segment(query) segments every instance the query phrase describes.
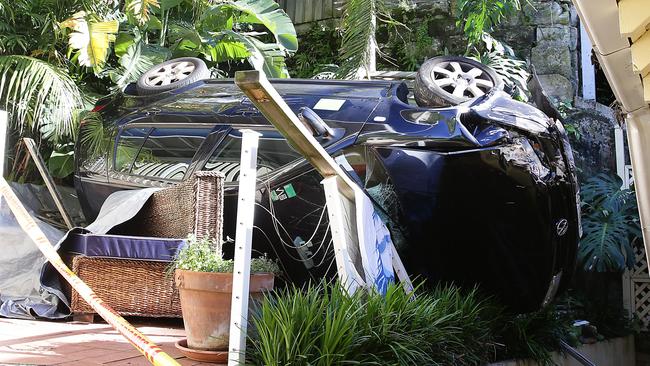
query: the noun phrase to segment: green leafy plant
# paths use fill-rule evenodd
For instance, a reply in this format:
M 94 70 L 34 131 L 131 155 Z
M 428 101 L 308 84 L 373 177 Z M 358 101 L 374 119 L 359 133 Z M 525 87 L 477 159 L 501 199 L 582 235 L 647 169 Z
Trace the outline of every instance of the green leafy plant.
M 0 57 L 0 95 L 1 107 L 9 112 L 14 126 L 19 132 L 34 132 L 41 135 L 44 128 L 48 128 L 55 140 L 65 136 L 72 137 L 76 128 L 75 111 L 83 106 L 83 102 L 79 88 L 63 69 L 42 60 L 27 56 L 17 55 L 5 55 Z
M 526 62 L 518 59 L 510 46 L 494 38 L 489 33 L 483 33 L 481 38 L 484 46 L 475 48 L 476 55 L 474 58 L 495 70 L 504 82 L 505 89 L 516 99 L 522 101 L 528 101 L 530 93 L 527 86 L 530 75 L 528 71 L 528 66 Z
M 407 293 L 398 285 L 391 285 L 385 295 L 360 291 L 349 296 L 344 287 L 336 284 L 311 285 L 304 290 L 295 287 L 277 291 L 262 302 L 254 311 L 251 318 L 251 326 L 249 361 L 254 364 L 275 365 L 329 365 L 352 364 L 377 365 L 433 365 L 437 364 L 476 365 L 488 362 L 496 346 L 491 330 L 493 323 L 500 313 L 500 308 L 480 299 L 476 291 L 462 291 L 452 286 L 439 288 L 433 293 L 419 292 L 415 297 Z
M 255 68 L 263 70 L 270 77 L 288 77 L 284 57 L 295 53 L 298 47 L 296 32 L 287 14 L 272 0 L 238 0 L 208 3 L 192 24 L 180 22 L 173 24 L 171 30 L 171 39 L 174 43 L 173 48 L 175 52 L 181 52 L 185 55 L 203 55 L 208 61 L 219 62 L 248 59 Z M 271 36 L 276 42 L 263 42 L 264 36 Z
M 573 319 L 571 314 L 558 311 L 557 305 L 550 305 L 534 313 L 507 316 L 503 318 L 503 323 L 500 327 L 499 339 L 505 346 L 498 358 L 503 359 L 532 359 L 542 365 L 555 365 L 551 357 L 551 352 L 559 349 L 559 341 L 571 338 L 572 326 Z
M 56 178 L 65 178 L 71 175 L 74 170 L 74 143 L 68 143 L 66 144 L 60 144 L 56 145 L 50 156 L 47 160 L 47 166 L 51 175 Z
M 200 272 L 208 272 L 233 273 L 234 261 L 223 259 L 221 245 L 215 240 L 208 237 L 197 238 L 195 235 L 191 234 L 187 238 L 186 245 L 180 248 L 173 262 L 174 267 L 177 269 Z M 265 256 L 251 259 L 251 273 L 257 273 L 264 272 L 279 273 L 279 267 L 277 263 Z
M 635 238 L 641 236 L 637 206 L 634 191 L 627 189 L 621 189 L 622 182 L 619 177 L 606 174 L 600 174 L 589 179 L 582 189 L 582 219 L 583 235 L 578 253 L 578 258 L 586 271 L 595 271 L 599 272 L 612 271 L 620 271 L 633 266 L 635 258 L 632 243 Z
M 457 11 L 456 15 L 457 23 L 463 30 L 468 40 L 468 47 L 479 44 L 485 32 L 489 33 L 506 18 L 514 14 L 521 9 L 520 0 L 457 0 Z
M 287 65 L 290 72 L 293 77 L 302 78 L 310 78 L 321 72 L 332 71 L 332 65 L 336 65 L 340 63 L 338 55 L 338 51 L 341 45 L 341 34 L 340 29 L 331 24 L 320 24 L 316 23 L 305 33 L 301 34 L 299 38 L 300 44 L 300 51 L 293 57 L 287 59 Z

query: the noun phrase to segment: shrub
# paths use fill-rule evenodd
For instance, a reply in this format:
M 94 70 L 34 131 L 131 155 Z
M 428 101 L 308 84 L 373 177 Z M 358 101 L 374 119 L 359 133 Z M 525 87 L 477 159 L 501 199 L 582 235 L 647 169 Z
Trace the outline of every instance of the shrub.
M 268 365 L 322 365 L 349 364 L 378 365 L 434 365 L 438 364 L 473 365 L 488 362 L 496 347 L 491 330 L 499 309 L 485 301 L 480 301 L 475 291 L 464 292 L 453 286 L 441 287 L 432 293 L 421 293 L 416 297 L 406 293 L 399 285 L 391 285 L 384 297 L 376 293 L 368 294 L 360 291 L 350 296 L 340 284 L 322 284 L 317 286 L 311 285 L 305 291 L 295 287 L 278 291 L 264 300 L 251 315 L 251 323 L 249 363 Z
M 222 255 L 221 246 L 217 244 L 216 240 L 211 239 L 207 236 L 202 238 L 198 238 L 193 235 L 188 235 L 187 244 L 179 250 L 173 262 L 173 266 L 177 269 L 201 272 L 233 273 L 234 261 L 223 259 Z M 251 260 L 251 273 L 257 273 L 264 272 L 279 273 L 279 265 L 265 255 Z

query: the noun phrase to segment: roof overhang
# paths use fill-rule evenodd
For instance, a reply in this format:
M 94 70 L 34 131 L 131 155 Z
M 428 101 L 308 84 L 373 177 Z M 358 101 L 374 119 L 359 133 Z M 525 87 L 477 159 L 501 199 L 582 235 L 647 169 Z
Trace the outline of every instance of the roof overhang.
M 645 31 L 650 21 L 650 8 L 645 0 L 573 0 L 584 27 L 591 40 L 597 57 L 615 95 L 625 112 L 631 112 L 647 107 L 650 102 L 650 48 L 650 32 Z

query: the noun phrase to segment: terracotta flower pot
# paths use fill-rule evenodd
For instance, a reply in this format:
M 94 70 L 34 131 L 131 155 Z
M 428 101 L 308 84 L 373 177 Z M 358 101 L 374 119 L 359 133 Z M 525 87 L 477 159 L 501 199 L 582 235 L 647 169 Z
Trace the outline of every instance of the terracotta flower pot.
M 179 290 L 181 306 L 188 347 L 192 349 L 205 350 L 222 350 L 228 347 L 231 304 L 232 282 L 233 277 L 231 273 L 214 273 L 189 271 L 177 269 L 175 273 L 175 283 Z M 262 298 L 263 292 L 273 290 L 274 275 L 270 273 L 251 273 L 250 288 L 251 300 Z

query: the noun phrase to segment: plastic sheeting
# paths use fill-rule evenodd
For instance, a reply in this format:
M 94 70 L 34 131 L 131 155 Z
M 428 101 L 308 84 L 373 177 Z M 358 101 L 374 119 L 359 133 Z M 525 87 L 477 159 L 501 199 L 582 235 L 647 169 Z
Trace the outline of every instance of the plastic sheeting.
M 19 225 L 4 199 L 0 197 L 0 243 L 2 243 L 0 253 L 0 316 L 18 318 L 32 319 L 36 317 L 59 318 L 66 316 L 67 303 L 52 292 L 42 286 L 39 280 L 43 266 L 46 262 L 45 258 L 36 246 Z M 63 237 L 63 233 L 38 219 L 34 218 L 39 226 L 51 243 L 56 243 Z M 25 198 L 27 190 L 14 186 L 14 190 L 23 202 L 33 200 L 27 204 L 28 210 L 33 217 L 34 197 Z
M 62 290 L 60 277 L 54 268 L 50 265 L 37 247 L 22 229 L 4 200 L 0 198 L 0 241 L 2 249 L 0 253 L 0 316 L 15 318 L 33 319 L 37 317 L 55 319 L 67 317 L 70 313 L 68 301 Z M 160 188 L 150 188 L 141 190 L 119 191 L 108 197 L 97 219 L 85 229 L 75 227 L 74 232 L 105 234 L 111 229 L 135 216 L 153 193 Z M 52 209 L 47 194 L 43 194 L 42 190 L 32 185 L 11 184 L 12 188 L 52 244 L 58 249 L 68 234 L 54 228 L 35 217 L 34 212 L 41 209 Z

